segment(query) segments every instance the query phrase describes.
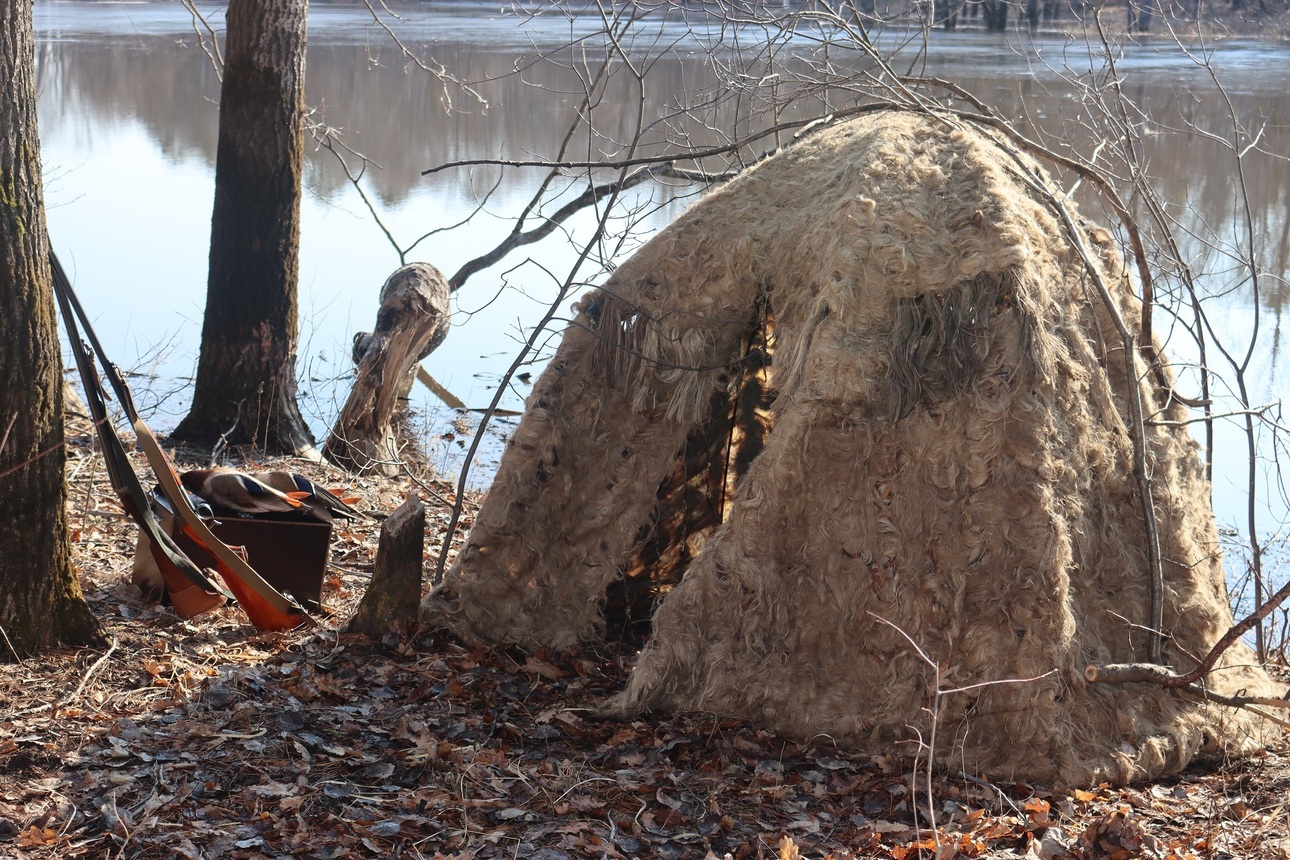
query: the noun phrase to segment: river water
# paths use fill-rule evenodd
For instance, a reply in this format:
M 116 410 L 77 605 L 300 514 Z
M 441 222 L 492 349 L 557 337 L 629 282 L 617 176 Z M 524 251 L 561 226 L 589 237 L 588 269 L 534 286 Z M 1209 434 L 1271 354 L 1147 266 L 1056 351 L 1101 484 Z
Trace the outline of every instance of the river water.
M 575 54 L 563 52 L 561 62 L 534 62 L 535 55 L 597 30 L 598 20 L 558 15 L 519 16 L 495 5 L 387 4 L 398 16 L 375 21 L 364 4 L 315 2 L 310 9 L 306 96 L 316 121 L 341 132 L 345 146 L 370 158 L 358 194 L 335 155 L 311 143 L 307 156 L 300 273 L 302 406 L 321 440 L 345 396 L 352 334 L 371 327 L 380 285 L 401 261 L 386 231 L 404 248 L 425 236 L 407 257 L 431 262 L 448 274 L 501 241 L 542 175 L 532 170 L 455 169 L 424 177 L 421 171 L 457 160 L 554 156 L 582 91 Z M 189 12 L 179 2 L 38 2 L 36 8 L 42 149 L 51 235 L 113 359 L 136 374 L 140 398 L 158 429 L 167 429 L 183 414 L 197 350 L 204 297 L 217 125 L 218 78 Z M 1200 276 L 1214 336 L 1242 355 L 1252 344 L 1248 399 L 1256 405 L 1278 403 L 1287 393 L 1281 335 L 1290 262 L 1290 96 L 1284 83 L 1290 48 L 1244 40 L 1182 50 L 1161 38 L 1112 55 L 1158 191 Z M 953 80 L 1059 147 L 1097 148 L 1095 136 L 1068 130 L 1088 111 L 1081 89 L 1110 75 L 1103 53 L 1058 35 L 1033 38 L 958 31 L 911 40 L 906 53 L 920 73 Z M 567 235 L 559 234 L 473 276 L 455 300 L 453 334 L 425 363 L 429 372 L 472 407 L 486 406 L 530 325 L 542 316 L 575 252 Z M 724 50 L 756 50 L 756 36 L 690 26 L 677 16 L 631 37 L 674 46 L 652 67 L 641 97 L 644 117 L 665 116 L 676 99 L 699 93 L 716 72 L 702 48 L 718 41 Z M 1247 459 L 1238 426 L 1230 422 L 1220 430 L 1214 461 L 1216 508 L 1223 527 L 1246 531 Z M 1272 433 L 1261 431 L 1257 528 L 1277 554 L 1287 517 Z M 644 231 L 656 230 L 684 210 L 694 187 L 653 187 L 632 197 Z M 427 448 L 447 472 L 458 462 L 462 438 L 443 426 L 450 413 L 424 400 Z M 596 106 L 598 126 L 627 133 L 639 109 L 634 89 L 613 84 Z M 1186 366 L 1198 353 L 1180 323 L 1161 313 L 1158 324 L 1183 370 L 1182 387 L 1197 392 Z M 1228 139 L 1233 118 L 1258 138 L 1242 164 L 1248 196 L 1239 194 Z M 450 71 L 458 84 L 428 74 L 404 56 L 385 30 L 387 24 L 415 54 Z M 1252 237 L 1262 271 L 1257 297 L 1245 272 L 1232 263 Z M 518 381 L 500 405 L 518 410 L 526 391 Z M 207 22 L 222 30 L 220 6 L 197 4 Z M 574 241 L 587 234 L 588 214 L 568 225 Z M 485 445 L 484 477 L 499 448 Z M 682 131 L 699 141 L 707 131 L 697 124 Z M 620 259 L 633 244 L 601 251 Z M 1235 374 L 1225 371 L 1219 384 L 1235 387 Z M 665 146 L 661 130 L 650 145 Z

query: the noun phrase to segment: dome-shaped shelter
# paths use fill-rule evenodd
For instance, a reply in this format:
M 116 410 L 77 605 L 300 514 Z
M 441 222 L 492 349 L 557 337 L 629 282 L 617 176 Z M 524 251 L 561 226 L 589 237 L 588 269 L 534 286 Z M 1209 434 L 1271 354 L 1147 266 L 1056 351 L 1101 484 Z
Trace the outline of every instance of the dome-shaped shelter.
M 685 567 L 684 579 L 662 602 L 627 688 L 614 705 L 626 714 L 652 709 L 696 709 L 745 718 L 803 738 L 820 734 L 863 748 L 912 753 L 937 719 L 939 758 L 996 776 L 1079 783 L 1136 779 L 1179 770 L 1204 748 L 1250 749 L 1257 726 L 1245 713 L 1215 708 L 1152 685 L 1086 684 L 1085 665 L 1146 660 L 1151 598 L 1146 519 L 1133 469 L 1133 433 L 1144 432 L 1164 576 L 1164 663 L 1185 671 L 1232 625 L 1208 491 L 1181 404 L 1170 398 L 1168 370 L 1126 356 L 1110 312 L 1077 248 L 1088 249 L 1130 328 L 1141 315 L 1108 232 L 1085 225 L 1079 242 L 1063 228 L 1038 165 L 956 118 L 882 110 L 820 131 L 725 184 L 660 233 L 579 304 L 578 316 L 533 392 L 462 555 L 422 608 L 426 618 L 470 640 L 560 647 L 599 635 L 606 588 L 642 559 Z M 1218 690 L 1270 691 L 1270 682 L 1239 643 L 1206 681 Z M 760 337 L 772 352 L 769 414 L 758 413 L 739 397 Z M 1142 432 L 1129 420 L 1132 385 L 1149 413 Z

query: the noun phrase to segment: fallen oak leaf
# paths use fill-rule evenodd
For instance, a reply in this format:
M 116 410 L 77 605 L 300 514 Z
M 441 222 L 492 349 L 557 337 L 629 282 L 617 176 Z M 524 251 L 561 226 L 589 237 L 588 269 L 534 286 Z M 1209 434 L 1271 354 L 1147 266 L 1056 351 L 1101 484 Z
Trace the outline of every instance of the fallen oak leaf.
M 936 853 L 938 846 L 936 841 L 932 836 L 919 841 L 913 842 L 903 846 L 895 846 L 888 849 L 894 860 L 906 860 L 906 858 L 916 858 L 924 856 L 926 851 Z
M 1018 837 L 1024 833 L 1024 829 L 1016 818 L 1008 817 L 984 818 L 981 823 L 971 834 L 977 838 L 988 841 Z
M 1113 860 L 1130 860 L 1134 858 L 1159 856 L 1155 838 L 1145 831 L 1140 820 L 1132 816 L 1129 805 L 1122 806 L 1094 821 L 1082 834 L 1081 841 L 1092 847 L 1095 856 L 1109 858 Z
M 1046 826 L 1051 823 L 1050 815 L 1051 805 L 1046 801 L 1039 798 L 1033 798 L 1024 802 L 1022 807 L 1033 824 L 1041 826 Z
M 521 667 L 522 670 L 531 674 L 537 675 L 551 681 L 556 681 L 563 677 L 563 672 L 556 666 L 549 662 L 530 656 Z
M 366 778 L 373 779 L 385 779 L 391 776 L 395 771 L 394 765 L 387 762 L 379 762 L 367 765 L 360 773 Z
M 43 828 L 33 825 L 18 834 L 16 841 L 18 846 L 24 848 L 48 846 L 57 843 L 59 839 L 57 832 L 50 828 Z
M 907 835 L 914 829 L 908 825 L 898 822 L 882 820 L 875 820 L 868 825 L 876 833 L 884 835 Z

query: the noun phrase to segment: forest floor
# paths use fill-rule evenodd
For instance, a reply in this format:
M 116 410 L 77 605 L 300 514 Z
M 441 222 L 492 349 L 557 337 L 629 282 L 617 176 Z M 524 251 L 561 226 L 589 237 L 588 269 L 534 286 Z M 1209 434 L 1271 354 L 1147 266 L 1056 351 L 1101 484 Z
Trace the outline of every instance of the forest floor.
M 108 648 L 59 651 L 0 668 L 0 858 L 542 858 L 1018 858 L 1290 858 L 1290 756 L 1284 748 L 1252 759 L 1217 763 L 1155 784 L 1063 790 L 928 770 L 905 758 L 854 754 L 823 741 L 802 743 L 734 721 L 696 713 L 625 722 L 597 718 L 596 705 L 622 687 L 633 658 L 629 648 L 603 645 L 554 654 L 468 648 L 439 634 L 412 631 L 400 641 L 372 642 L 343 630 L 371 576 L 379 519 L 342 525 L 335 532 L 323 599 L 330 612 L 307 630 L 261 634 L 232 606 L 186 622 L 166 607 L 144 602 L 128 578 L 136 530 L 121 515 L 96 455 L 83 437 L 70 450 L 73 539 L 84 592 L 102 624 Z M 432 570 L 454 488 L 402 478 L 348 480 L 364 511 L 390 513 L 413 491 L 427 504 L 427 570 Z M 309 473 L 316 467 L 294 462 L 268 464 Z

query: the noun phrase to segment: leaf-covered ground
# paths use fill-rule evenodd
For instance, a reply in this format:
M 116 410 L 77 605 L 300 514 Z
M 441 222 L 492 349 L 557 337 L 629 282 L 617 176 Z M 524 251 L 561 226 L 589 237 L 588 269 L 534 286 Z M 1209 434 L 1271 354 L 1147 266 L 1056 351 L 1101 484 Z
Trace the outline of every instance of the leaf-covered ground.
M 822 741 L 805 745 L 747 725 L 700 715 L 662 716 L 631 723 L 597 718 L 596 705 L 622 686 L 632 658 L 627 650 L 602 645 L 553 655 L 467 648 L 440 635 L 412 632 L 401 641 L 375 643 L 341 632 L 370 577 L 378 520 L 337 530 L 324 600 L 333 613 L 312 629 L 283 634 L 258 634 L 234 607 L 185 623 L 166 608 L 144 603 L 128 579 L 135 529 L 121 518 L 96 457 L 77 446 L 70 466 L 75 546 L 86 595 L 102 622 L 109 650 L 68 650 L 0 667 L 0 858 L 328 858 L 355 857 L 601 858 L 827 858 L 1290 858 L 1290 762 L 1283 752 L 1188 773 L 1175 781 L 1123 789 L 1052 791 L 1042 786 L 993 783 L 957 773 L 928 772 L 910 759 L 854 755 Z M 427 559 L 431 561 L 444 528 L 452 486 L 397 479 L 351 481 L 364 509 L 389 513 L 413 490 L 428 502 Z

